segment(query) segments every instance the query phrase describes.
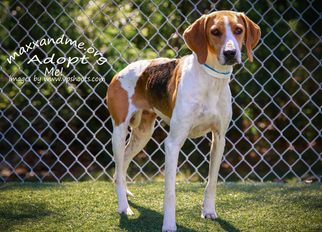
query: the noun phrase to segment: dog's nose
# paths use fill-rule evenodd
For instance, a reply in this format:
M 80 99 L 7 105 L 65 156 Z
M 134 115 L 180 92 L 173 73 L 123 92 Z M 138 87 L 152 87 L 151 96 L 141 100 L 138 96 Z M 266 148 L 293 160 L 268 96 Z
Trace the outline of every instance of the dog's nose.
M 236 50 L 227 50 L 229 51 L 224 51 L 223 53 L 224 57 L 228 60 L 233 60 L 235 58 L 236 54 Z

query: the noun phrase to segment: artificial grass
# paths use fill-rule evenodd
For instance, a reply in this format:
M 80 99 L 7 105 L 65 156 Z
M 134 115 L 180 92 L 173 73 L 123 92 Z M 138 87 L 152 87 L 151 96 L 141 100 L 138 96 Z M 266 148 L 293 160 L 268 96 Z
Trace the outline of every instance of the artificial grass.
M 0 231 L 161 231 L 163 219 L 162 206 L 163 202 L 164 182 L 146 182 L 129 184 L 129 189 L 135 196 L 128 199 L 134 214 L 133 216 L 117 215 L 117 198 L 115 192 L 114 184 L 107 182 L 71 182 L 62 184 L 52 183 L 12 183 L 0 184 Z M 236 184 L 232 183 L 220 183 L 217 188 L 216 211 L 218 216 L 216 220 L 204 219 L 200 218 L 205 183 L 191 183 L 179 182 L 176 187 L 177 204 L 176 211 L 176 218 L 178 231 L 308 231 L 322 231 L 322 183 L 308 184 L 299 183 L 293 184 L 255 183 Z

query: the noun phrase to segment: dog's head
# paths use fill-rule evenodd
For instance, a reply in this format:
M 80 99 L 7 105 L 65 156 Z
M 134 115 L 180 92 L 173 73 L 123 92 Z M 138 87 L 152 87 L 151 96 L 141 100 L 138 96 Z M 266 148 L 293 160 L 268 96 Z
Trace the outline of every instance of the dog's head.
M 259 26 L 253 22 L 243 13 L 227 11 L 219 11 L 208 15 L 204 15 L 187 28 L 184 33 L 184 39 L 187 46 L 197 55 L 199 64 L 204 64 L 206 61 L 209 53 L 215 54 L 220 64 L 225 65 L 233 65 L 241 62 L 241 50 L 244 40 L 248 56 L 250 61 L 253 61 L 252 50 L 258 42 L 261 34 Z

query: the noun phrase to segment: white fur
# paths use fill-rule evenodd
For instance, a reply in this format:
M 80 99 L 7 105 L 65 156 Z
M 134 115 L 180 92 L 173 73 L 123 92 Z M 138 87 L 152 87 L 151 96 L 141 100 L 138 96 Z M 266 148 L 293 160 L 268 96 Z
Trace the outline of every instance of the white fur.
M 164 212 L 163 231 L 176 231 L 175 210 L 175 182 L 179 151 L 187 137 L 195 138 L 212 131 L 212 143 L 210 153 L 210 163 L 208 183 L 205 190 L 203 204 L 202 217 L 207 218 L 216 218 L 215 205 L 216 186 L 218 174 L 225 143 L 225 134 L 232 116 L 231 101 L 231 95 L 229 87 L 230 78 L 216 78 L 215 72 L 207 72 L 202 65 L 199 64 L 196 56 L 193 54 L 185 58 L 181 71 L 180 81 L 178 86 L 175 107 L 173 111 L 171 119 L 156 110 L 154 111 L 170 125 L 170 130 L 165 142 L 165 148 L 166 152 L 165 161 L 165 191 L 163 209 Z M 150 61 L 140 61 L 131 64 L 119 73 L 119 80 L 122 86 L 128 93 L 130 105 L 128 115 L 125 122 L 119 125 L 114 127 L 113 138 L 113 148 L 116 165 L 116 173 L 115 180 L 118 199 L 118 212 L 121 213 L 131 215 L 132 211 L 129 207 L 126 195 L 131 195 L 127 190 L 125 181 L 127 168 L 133 156 L 142 149 L 152 134 L 153 128 L 153 124 L 149 132 L 142 135 L 132 129 L 132 132 L 129 144 L 125 147 L 125 140 L 128 125 L 133 114 L 139 110 L 131 103 L 131 97 L 134 93 L 134 89 L 137 81 L 140 75 L 150 63 Z M 237 51 L 237 56 L 240 62 L 240 51 L 236 40 L 229 25 L 228 18 L 225 18 L 226 28 L 226 42 L 233 41 Z M 232 70 L 232 66 L 224 66 L 210 55 L 205 63 L 212 63 L 212 66 L 224 71 Z M 139 141 L 131 141 L 132 133 L 134 137 L 140 136 Z M 222 60 L 223 55 L 223 48 L 220 55 Z
M 232 113 L 231 106 L 231 95 L 229 87 L 229 79 L 218 79 L 207 74 L 197 60 L 195 56 L 191 55 L 185 62 L 183 72 L 177 94 L 176 106 L 174 110 L 170 123 L 170 131 L 165 143 L 166 152 L 165 171 L 165 178 L 164 215 L 163 231 L 173 231 L 175 227 L 175 177 L 179 151 L 185 140 L 188 137 L 194 138 L 199 137 L 211 131 L 213 135 L 213 143 L 211 148 L 209 178 L 205 193 L 202 213 L 202 217 L 209 218 L 216 218 L 215 208 L 214 204 L 217 178 L 225 141 L 224 137 L 230 121 Z M 202 77 L 202 80 L 195 77 Z
M 237 63 L 241 63 L 241 51 L 240 51 L 238 43 L 235 36 L 233 34 L 231 27 L 229 23 L 229 18 L 227 16 L 223 16 L 225 22 L 226 34 L 226 40 L 224 45 L 221 49 L 220 60 L 222 64 L 224 63 L 224 59 L 223 52 L 226 46 L 226 45 L 229 41 L 233 43 L 236 49 L 237 54 L 236 55 L 237 59 Z

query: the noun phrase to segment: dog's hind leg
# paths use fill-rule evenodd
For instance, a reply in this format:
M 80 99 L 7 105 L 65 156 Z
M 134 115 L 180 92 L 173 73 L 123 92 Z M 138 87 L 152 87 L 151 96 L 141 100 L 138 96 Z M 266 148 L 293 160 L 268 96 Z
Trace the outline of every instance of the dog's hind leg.
M 125 177 L 123 174 L 124 155 L 125 143 L 125 139 L 128 132 L 127 128 L 128 124 L 124 122 L 124 123 L 114 127 L 112 139 L 113 150 L 115 162 L 115 177 L 114 175 L 115 181 L 116 191 L 118 199 L 118 213 L 121 214 L 132 215 L 133 213 L 128 204 L 127 198 L 126 195 Z
M 123 166 L 123 175 L 125 179 L 128 167 L 133 157 L 134 157 L 142 150 L 149 140 L 150 139 L 153 132 L 156 115 L 155 113 L 147 111 L 148 110 L 141 110 L 137 112 L 137 113 L 133 115 L 130 121 L 130 126 L 132 127 L 130 139 L 125 149 L 125 152 Z M 126 192 L 127 196 L 134 196 L 131 192 L 127 190 Z

